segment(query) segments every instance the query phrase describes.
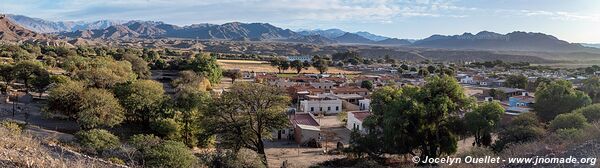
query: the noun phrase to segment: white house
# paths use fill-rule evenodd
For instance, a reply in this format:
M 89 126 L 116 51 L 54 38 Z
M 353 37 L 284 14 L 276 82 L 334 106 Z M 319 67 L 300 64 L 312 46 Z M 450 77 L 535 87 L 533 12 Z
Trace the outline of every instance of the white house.
M 357 101 L 359 102 L 359 106 L 360 110 L 366 111 L 370 111 L 370 104 L 371 100 L 369 99 L 364 99 Z
M 312 82 L 308 83 L 311 84 L 309 85 L 315 88 L 324 89 L 332 89 L 334 87 L 335 83 L 330 81 L 322 80 L 318 82 Z
M 300 102 L 300 109 L 299 111 L 308 113 L 309 112 L 315 114 L 319 113 L 330 114 L 336 114 L 342 111 L 342 100 L 336 99 L 334 100 L 304 100 Z
M 465 84 L 473 84 L 474 82 L 473 77 L 469 76 L 470 75 L 466 75 L 464 76 L 460 79 L 460 83 Z
M 362 124 L 363 124 L 364 119 L 371 115 L 372 114 L 368 111 L 355 111 L 351 112 L 348 112 L 347 119 L 347 123 L 346 128 L 352 131 L 354 129 L 358 129 L 358 131 L 362 133 L 366 133 L 366 128 L 365 130 Z

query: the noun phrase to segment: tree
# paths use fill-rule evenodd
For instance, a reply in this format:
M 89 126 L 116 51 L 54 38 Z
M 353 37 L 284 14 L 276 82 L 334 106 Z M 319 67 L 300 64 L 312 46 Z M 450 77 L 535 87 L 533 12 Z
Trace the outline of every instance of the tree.
M 299 60 L 295 60 L 291 62 L 290 66 L 296 70 L 297 74 L 299 74 L 303 69 L 304 68 L 305 68 L 303 63 Z
M 498 152 L 503 150 L 507 144 L 515 144 L 533 141 L 541 137 L 545 132 L 538 120 L 535 114 L 531 113 L 525 113 L 513 118 L 513 119 L 506 128 L 499 132 L 498 136 L 498 140 L 494 143 L 493 149 Z
M 528 82 L 527 77 L 526 77 L 522 75 L 511 75 L 509 76 L 508 76 L 505 83 L 503 84 L 507 87 L 516 88 L 526 89 L 527 88 L 527 84 Z
M 402 64 L 401 66 L 400 64 L 400 68 L 404 70 L 409 70 L 409 68 L 406 64 Z
M 290 62 L 286 60 L 282 61 L 280 63 L 281 68 L 284 72 L 288 70 L 290 67 Z
M 530 88 L 529 90 L 536 91 L 537 87 L 541 85 L 546 85 L 551 83 L 552 81 L 551 79 L 543 77 L 538 77 Z
M 151 80 L 135 80 L 137 81 L 116 85 L 113 91 L 118 99 L 121 106 L 123 106 L 126 112 L 126 120 L 134 122 L 143 122 L 147 127 L 151 120 L 156 118 L 155 109 L 156 111 L 165 99 L 164 95 L 165 93 L 162 85 L 158 82 Z
M 592 99 L 594 103 L 596 103 L 600 102 L 600 78 L 598 77 L 592 77 L 583 81 L 583 85 L 581 88 L 581 90 L 587 94 Z
M 167 140 L 163 142 L 158 145 L 152 147 L 145 152 L 144 153 L 144 160 L 145 166 L 156 168 L 160 167 L 181 168 L 187 168 L 192 167 L 197 161 L 196 157 L 193 154 L 184 144 L 180 142 Z
M 323 73 L 327 72 L 329 64 L 329 61 L 324 58 L 323 58 L 319 56 L 314 56 L 312 60 L 312 66 L 316 68 L 320 73 L 321 74 L 325 74 Z
M 192 71 L 182 71 L 180 72 L 179 73 L 179 77 L 174 80 L 173 80 L 171 84 L 177 89 L 175 90 L 179 90 L 186 87 L 190 87 L 195 88 L 199 90 L 205 91 L 209 91 L 211 88 L 211 82 L 206 78 L 200 75 L 199 75 Z
M 232 83 L 234 83 L 236 79 L 242 78 L 242 72 L 241 74 L 240 70 L 228 70 L 224 72 L 224 76 L 227 77 L 231 78 L 232 79 Z
M 204 113 L 207 113 L 208 109 L 212 105 L 212 100 L 210 96 L 207 92 L 198 90 L 193 88 L 184 88 L 176 93 L 174 100 L 176 109 L 179 112 L 175 119 L 180 123 L 181 127 L 181 135 L 183 140 L 185 144 L 191 147 L 198 145 L 199 141 L 204 142 L 207 138 L 203 126 L 201 123 Z
M 222 70 L 218 64 L 217 61 L 216 57 L 201 53 L 195 55 L 194 58 L 189 65 L 189 69 L 190 69 L 202 76 L 206 77 L 212 84 L 216 84 L 221 82 L 220 81 L 222 76 Z
M 38 76 L 44 76 L 49 74 L 47 72 L 39 62 L 31 61 L 23 61 L 18 63 L 13 67 L 12 72 L 14 75 L 15 79 L 20 80 L 21 80 L 27 89 L 28 92 L 29 90 L 30 82 Z
M 562 80 L 554 81 L 547 85 L 541 85 L 538 89 L 535 94 L 535 100 L 534 109 L 539 117 L 544 121 L 549 121 L 555 118 L 557 115 L 570 112 L 578 108 L 591 104 L 591 100 L 589 96 L 582 92 L 574 89 L 573 88 L 570 82 Z
M 85 81 L 90 86 L 100 88 L 111 88 L 115 85 L 119 83 L 123 83 L 135 80 L 137 75 L 133 72 L 131 63 L 127 61 L 115 61 L 114 59 L 105 57 L 96 57 L 92 59 L 84 59 L 79 60 L 76 56 L 75 58 L 66 62 L 65 65 L 71 68 L 67 70 L 74 73 L 74 78 Z
M 132 67 L 132 71 L 137 75 L 138 79 L 149 79 L 151 76 L 150 67 L 149 69 L 148 63 L 143 59 L 142 58 L 132 54 L 124 54 L 123 57 L 123 59 L 131 63 Z
M 473 145 L 477 145 L 478 147 L 482 145 L 486 146 L 490 146 L 491 140 L 491 133 L 493 129 L 497 126 L 501 118 L 504 113 L 504 108 L 497 102 L 486 102 L 476 107 L 472 112 L 467 112 L 464 118 L 468 129 L 471 134 L 475 136 L 475 141 Z M 482 142 L 489 142 L 487 144 Z M 483 139 L 487 137 L 489 139 Z
M 106 90 L 102 89 L 91 88 L 83 92 L 79 103 L 79 112 L 77 112 L 77 121 L 82 127 L 87 129 L 105 126 L 111 127 L 115 125 L 120 124 L 125 118 L 124 114 L 124 110 L 119 103 L 112 93 Z
M 39 97 L 41 98 L 43 93 L 45 92 L 48 87 L 52 82 L 52 80 L 48 72 L 46 71 L 42 71 L 36 76 L 35 76 L 31 82 L 32 85 L 35 91 L 39 93 Z
M 422 69 L 419 69 L 418 74 L 422 77 L 426 77 L 430 75 L 428 74 L 430 74 L 428 70 L 424 68 L 420 68 Z
M 282 69 L 282 65 L 281 67 L 282 62 L 286 61 L 286 59 L 282 57 L 278 57 L 274 58 L 274 59 L 270 61 L 270 65 L 277 68 L 279 73 L 281 73 Z
M 85 89 L 83 82 L 69 80 L 63 83 L 60 83 L 50 89 L 49 92 L 46 107 L 44 108 L 44 112 L 55 114 L 63 115 L 68 117 L 72 119 L 76 119 L 80 109 L 79 103 L 81 102 L 81 98 Z
M 285 110 L 290 100 L 286 93 L 278 88 L 255 83 L 237 83 L 232 86 L 228 92 L 224 92 L 223 95 L 215 100 L 214 110 L 211 110 L 207 115 L 207 124 L 212 133 L 220 134 L 221 142 L 224 146 L 238 151 L 243 147 L 255 151 L 262 156 L 263 162 L 266 166 L 267 164 L 265 153 L 265 146 L 262 140 L 271 138 L 270 131 L 281 129 L 287 126 L 288 122 Z
M 457 139 L 451 116 L 462 110 L 468 109 L 473 100 L 466 97 L 462 88 L 455 79 L 449 76 L 444 75 L 440 77 L 436 76 L 428 78 L 426 84 L 422 88 L 416 87 L 403 87 L 399 88 L 385 87 L 374 92 L 372 96 L 372 107 L 373 115 L 369 116 L 363 123 L 368 130 L 368 137 L 376 139 L 371 141 L 383 143 L 384 149 L 371 149 L 372 153 L 376 154 L 382 152 L 393 154 L 406 154 L 417 155 L 417 150 L 421 158 L 429 157 L 434 158 L 443 154 L 451 154 L 455 152 L 457 147 Z
M 576 109 L 578 110 L 573 111 L 573 113 L 578 113 L 582 114 L 586 118 L 589 123 L 592 123 L 596 121 L 600 120 L 600 104 L 594 104 L 592 105 L 586 106 L 582 108 Z
M 118 148 L 120 146 L 120 142 L 118 137 L 112 134 L 106 130 L 100 129 L 93 129 L 91 130 L 85 131 L 81 131 L 79 132 L 75 135 L 78 141 L 82 146 L 82 147 L 93 150 L 95 152 L 100 152 L 104 151 Z
M 15 79 L 15 75 L 11 72 L 13 72 L 13 66 L 9 64 L 0 64 L 0 80 L 3 82 L 5 82 L 5 88 L 3 88 L 2 87 L 3 91 L 7 91 L 9 84 Z
M 561 129 L 581 129 L 588 125 L 587 121 L 585 117 L 585 116 L 580 113 L 567 113 L 563 114 L 557 115 L 555 119 L 550 122 L 550 129 L 554 131 Z
M 371 91 L 372 90 L 374 86 L 373 87 L 373 82 L 368 80 L 365 80 L 361 82 L 361 88 L 363 88 L 367 89 Z

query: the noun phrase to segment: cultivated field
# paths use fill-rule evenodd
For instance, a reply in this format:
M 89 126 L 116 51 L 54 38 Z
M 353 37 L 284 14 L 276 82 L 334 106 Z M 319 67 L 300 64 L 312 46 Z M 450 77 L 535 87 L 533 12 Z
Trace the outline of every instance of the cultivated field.
M 217 60 L 218 64 L 224 69 L 240 69 L 238 70 L 253 72 L 251 71 L 258 72 L 278 72 L 277 68 L 271 66 L 269 62 L 263 61 L 240 60 Z M 328 73 L 335 74 L 356 74 L 361 72 L 352 71 L 348 71 L 336 68 L 337 67 L 329 67 Z M 303 70 L 302 73 L 319 73 L 317 70 L 312 67 L 307 70 Z M 296 71 L 292 69 L 290 69 L 284 72 L 285 73 L 295 73 Z

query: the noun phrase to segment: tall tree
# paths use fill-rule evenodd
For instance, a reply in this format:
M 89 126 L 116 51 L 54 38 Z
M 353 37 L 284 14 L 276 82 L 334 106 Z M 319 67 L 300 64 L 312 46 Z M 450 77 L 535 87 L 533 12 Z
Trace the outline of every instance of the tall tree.
M 222 76 L 222 70 L 218 64 L 215 56 L 211 56 L 207 54 L 201 53 L 194 55 L 194 58 L 189 65 L 189 69 L 190 69 L 202 76 L 206 77 L 212 84 L 216 84 L 221 82 L 220 81 Z
M 594 103 L 599 103 L 600 101 L 600 78 L 598 77 L 592 77 L 583 81 L 583 85 L 581 88 L 581 90 L 590 96 Z
M 516 88 L 526 89 L 527 87 L 528 82 L 527 77 L 526 77 L 522 75 L 511 75 L 506 78 L 506 81 L 504 85 L 507 87 Z
M 164 96 L 165 91 L 164 90 L 162 84 L 152 80 L 135 80 L 137 81 L 117 85 L 113 90 L 121 105 L 125 108 L 126 114 L 126 120 L 133 122 L 143 122 L 147 126 L 154 117 L 156 119 L 155 112 L 166 98 Z
M 197 146 L 200 140 L 205 141 L 204 137 L 205 132 L 203 126 L 201 125 L 204 113 L 207 113 L 209 107 L 211 106 L 212 100 L 208 92 L 204 91 L 191 87 L 185 87 L 177 92 L 174 99 L 176 109 L 178 112 L 175 118 L 180 123 L 181 127 L 181 135 L 183 140 L 185 144 L 191 147 Z
M 228 70 L 223 73 L 225 77 L 228 77 L 232 79 L 231 83 L 234 83 L 236 79 L 242 78 L 242 72 L 241 74 L 240 70 Z
M 329 64 L 329 60 L 326 59 L 320 56 L 314 56 L 312 60 L 312 66 L 314 67 L 318 70 L 320 74 L 325 74 L 323 73 L 327 72 Z
M 290 66 L 296 70 L 297 74 L 298 74 L 304 69 L 304 65 L 303 62 L 302 62 L 299 60 L 295 60 L 291 62 L 290 65 Z
M 462 88 L 455 79 L 449 76 L 443 75 L 442 77 L 434 76 L 427 79 L 427 84 L 421 88 L 408 86 L 400 88 L 385 87 L 374 92 L 372 107 L 373 114 L 365 120 L 365 126 L 369 131 L 368 137 L 378 137 L 379 140 L 386 149 L 372 149 L 373 153 L 381 152 L 393 154 L 408 154 L 415 155 L 419 154 L 421 158 L 429 157 L 434 158 L 444 154 L 451 154 L 456 152 L 457 144 L 457 139 L 451 116 L 456 115 L 461 111 L 469 108 L 473 100 L 466 97 Z
M 41 63 L 33 61 L 23 61 L 18 63 L 13 67 L 12 72 L 14 75 L 15 79 L 22 81 L 26 88 L 28 92 L 31 84 L 31 81 L 37 77 L 37 76 L 41 76 L 48 75 L 47 71 L 45 70 L 41 64 Z
M 83 92 L 81 99 L 79 103 L 79 111 L 77 115 L 77 122 L 84 128 L 88 129 L 100 127 L 105 126 L 111 127 L 120 123 L 125 119 L 124 110 L 121 106 L 118 101 L 110 91 L 103 89 L 91 88 Z
M 464 117 L 465 119 L 466 125 L 470 133 L 475 136 L 475 141 L 473 145 L 481 146 L 482 145 L 486 146 L 490 146 L 492 141 L 491 137 L 491 133 L 493 129 L 497 126 L 504 112 L 504 108 L 497 102 L 486 102 L 476 107 L 472 112 L 467 112 Z
M 207 114 L 208 119 L 208 123 L 213 133 L 218 133 L 222 139 L 222 144 L 237 151 L 243 147 L 253 150 L 262 156 L 264 165 L 267 164 L 265 153 L 265 146 L 263 140 L 271 138 L 270 131 L 281 129 L 287 126 L 288 122 L 285 110 L 290 100 L 283 90 L 277 88 L 255 83 L 237 83 L 232 86 L 228 92 L 223 93 L 223 95 L 215 101 L 214 110 Z
M 591 104 L 591 100 L 588 95 L 580 91 L 575 90 L 570 82 L 563 80 L 557 80 L 559 81 L 554 81 L 549 84 L 544 84 L 539 86 L 535 94 L 535 100 L 534 109 L 537 115 L 544 121 L 549 121 L 555 118 L 557 115 L 570 112 L 578 108 Z

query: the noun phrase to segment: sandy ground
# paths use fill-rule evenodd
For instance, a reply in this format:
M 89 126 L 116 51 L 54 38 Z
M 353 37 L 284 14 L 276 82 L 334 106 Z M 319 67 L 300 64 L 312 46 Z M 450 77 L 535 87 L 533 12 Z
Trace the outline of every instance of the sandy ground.
M 325 147 L 321 148 L 313 148 L 301 147 L 294 142 L 281 140 L 283 141 L 266 141 L 266 150 L 269 166 L 270 167 L 281 167 L 284 161 L 287 161 L 290 166 L 293 167 L 303 168 L 333 159 L 346 157 L 343 155 L 328 155 L 324 154 Z M 336 148 L 337 142 L 341 142 L 345 145 L 348 145 L 350 130 L 345 128 L 343 123 L 337 120 L 337 116 L 325 116 L 322 118 L 316 120 L 321 123 L 322 127 L 321 128 L 322 132 L 333 132 L 334 136 L 332 140 L 328 140 L 327 147 L 330 150 Z
M 260 61 L 237 60 L 217 60 L 218 64 L 224 69 L 238 69 L 243 71 L 247 71 L 252 72 L 250 71 L 259 72 L 278 72 L 277 68 L 271 66 L 268 62 Z M 329 67 L 328 73 L 337 74 L 341 73 L 344 74 L 355 74 L 360 72 L 352 71 L 348 71 L 336 68 L 337 67 Z M 302 73 L 319 73 L 317 70 L 311 67 L 307 70 L 302 70 Z M 286 73 L 296 73 L 296 71 L 292 69 L 283 72 Z

